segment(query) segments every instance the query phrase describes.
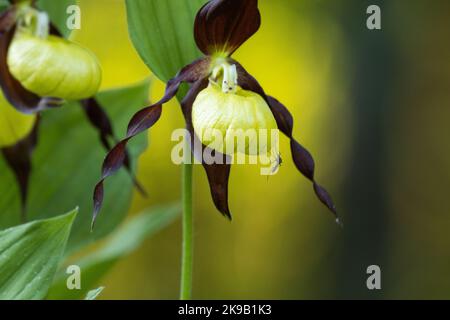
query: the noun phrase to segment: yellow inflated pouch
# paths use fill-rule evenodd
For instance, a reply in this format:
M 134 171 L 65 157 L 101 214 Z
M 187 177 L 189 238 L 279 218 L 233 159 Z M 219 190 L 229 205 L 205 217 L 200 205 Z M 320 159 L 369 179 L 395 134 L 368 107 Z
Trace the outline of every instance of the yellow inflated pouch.
M 208 87 L 199 93 L 193 105 L 192 114 L 192 119 L 195 133 L 200 139 L 203 144 L 223 153 L 229 154 L 240 153 L 253 155 L 270 152 L 271 148 L 270 142 L 271 130 L 277 130 L 277 124 L 269 107 L 264 99 L 256 93 L 238 88 L 233 92 L 225 92 L 218 86 L 211 83 Z M 261 133 L 266 134 L 261 137 Z
M 19 112 L 10 105 L 6 100 L 2 94 L 0 94 L 0 148 L 12 146 L 22 139 L 26 137 L 31 131 L 33 127 L 35 120 L 35 116 L 23 114 Z
M 7 60 L 11 74 L 21 83 L 23 87 L 41 97 L 48 96 L 71 100 L 76 100 L 91 97 L 98 91 L 101 81 L 101 69 L 95 56 L 88 50 L 79 45 L 62 38 L 50 35 L 44 38 L 23 32 L 17 32 L 9 48 Z

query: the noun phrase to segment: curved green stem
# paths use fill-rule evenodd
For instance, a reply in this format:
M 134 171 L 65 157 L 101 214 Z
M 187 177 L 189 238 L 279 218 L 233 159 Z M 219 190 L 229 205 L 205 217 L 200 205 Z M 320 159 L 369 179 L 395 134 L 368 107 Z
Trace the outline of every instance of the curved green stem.
M 183 208 L 182 229 L 182 256 L 181 275 L 180 296 L 180 300 L 190 300 L 192 296 L 192 284 L 193 262 L 193 225 L 192 202 L 192 181 L 193 165 L 188 160 L 183 164 L 182 183 L 182 202 Z M 190 145 L 187 145 L 184 150 L 190 150 Z M 189 144 L 189 138 L 184 140 Z

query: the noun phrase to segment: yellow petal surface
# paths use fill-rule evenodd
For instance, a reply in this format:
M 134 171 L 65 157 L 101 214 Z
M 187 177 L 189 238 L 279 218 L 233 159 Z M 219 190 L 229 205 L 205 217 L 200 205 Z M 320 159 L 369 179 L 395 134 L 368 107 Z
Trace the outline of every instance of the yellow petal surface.
M 9 146 L 13 145 L 25 137 L 32 130 L 35 119 L 35 116 L 31 115 L 26 115 L 19 112 L 15 109 L 9 104 L 0 92 L 0 148 Z
M 47 39 L 43 39 L 24 33 L 16 35 L 8 51 L 8 66 L 13 76 L 28 90 L 40 96 L 50 96 L 70 100 L 76 100 L 90 97 L 94 95 L 99 89 L 101 82 L 101 69 L 97 59 L 93 53 L 77 44 L 61 38 L 50 35 Z
M 216 85 L 211 85 L 198 94 L 193 106 L 192 115 L 194 129 L 202 143 L 222 153 L 233 154 L 237 152 L 248 154 L 258 154 L 263 150 L 270 151 L 271 146 L 270 144 L 271 130 L 277 130 L 276 122 L 269 107 L 263 98 L 257 94 L 246 90 L 240 89 L 235 93 L 224 93 Z M 260 130 L 264 130 L 267 134 L 268 139 L 259 139 Z M 234 146 L 234 150 L 229 150 L 228 146 Z M 239 145 L 238 141 L 245 141 Z

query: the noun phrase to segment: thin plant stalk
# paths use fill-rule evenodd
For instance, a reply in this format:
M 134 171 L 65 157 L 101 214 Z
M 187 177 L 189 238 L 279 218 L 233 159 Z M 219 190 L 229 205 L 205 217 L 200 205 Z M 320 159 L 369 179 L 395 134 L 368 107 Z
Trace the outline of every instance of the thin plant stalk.
M 182 172 L 182 205 L 183 209 L 182 226 L 182 253 L 181 272 L 180 295 L 180 300 L 190 300 L 192 296 L 193 257 L 193 221 L 192 198 L 192 182 L 193 166 L 192 162 L 188 159 L 191 155 L 190 153 L 185 156 Z M 190 150 L 189 139 L 185 138 L 185 150 Z

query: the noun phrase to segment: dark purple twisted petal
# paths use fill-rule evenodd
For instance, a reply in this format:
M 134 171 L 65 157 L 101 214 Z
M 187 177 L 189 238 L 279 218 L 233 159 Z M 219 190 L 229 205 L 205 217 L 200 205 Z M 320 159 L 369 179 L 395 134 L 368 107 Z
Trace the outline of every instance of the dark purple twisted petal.
M 33 151 L 37 144 L 38 140 L 39 117 L 36 117 L 36 122 L 31 132 L 24 138 L 14 145 L 9 147 L 5 147 L 1 149 L 3 155 L 8 165 L 13 171 L 20 190 L 21 200 L 21 211 L 22 221 L 26 221 L 26 211 L 29 179 L 32 168 L 31 156 Z
M 292 154 L 294 162 L 297 168 L 304 176 L 313 181 L 314 177 L 315 163 L 311 154 L 301 145 L 294 139 L 291 139 L 290 144 Z
M 177 76 L 168 82 L 166 88 L 165 93 L 161 100 L 154 104 L 139 111 L 133 116 L 128 125 L 127 136 L 109 151 L 103 163 L 102 170 L 102 177 L 95 187 L 93 196 L 94 206 L 93 218 L 91 228 L 93 228 L 97 217 L 100 211 L 103 202 L 104 194 L 104 183 L 105 179 L 112 175 L 123 166 L 126 159 L 126 145 L 135 136 L 151 128 L 160 118 L 162 111 L 162 105 L 172 99 L 177 93 L 180 86 L 183 82 L 191 83 L 195 82 L 199 79 L 207 77 L 209 66 L 209 58 L 200 59 L 185 67 L 179 72 Z
M 93 229 L 95 222 L 102 205 L 104 196 L 104 181 L 110 176 L 117 172 L 124 164 L 126 157 L 126 146 L 130 139 L 144 130 L 142 125 L 142 130 L 133 135 L 129 136 L 121 141 L 109 151 L 103 163 L 102 170 L 102 177 L 95 187 L 93 199 L 94 201 L 94 209 L 93 218 L 91 226 L 91 229 Z M 162 104 L 157 103 L 138 112 L 141 116 L 145 118 L 146 129 L 151 128 L 160 118 L 162 111 Z M 134 125 L 133 122 L 139 120 L 135 117 L 131 120 L 130 125 Z
M 110 141 L 118 142 L 113 130 L 112 124 L 106 112 L 98 102 L 95 98 L 89 98 L 81 101 L 81 105 L 89 121 L 94 128 L 96 128 L 99 133 L 100 139 L 107 152 L 111 149 L 111 145 Z M 124 167 L 126 168 L 132 179 L 135 186 L 141 194 L 146 195 L 146 191 L 136 178 L 132 170 L 131 165 L 131 161 L 128 152 L 125 151 Z
M 224 52 L 230 55 L 234 52 L 259 29 L 261 22 L 261 17 L 258 8 L 258 0 L 211 0 L 201 8 L 196 17 L 194 29 L 194 35 L 198 48 L 206 55 L 211 55 L 217 52 Z
M 267 96 L 267 101 L 270 106 L 272 106 L 272 109 L 276 109 L 278 114 L 276 118 L 277 123 L 278 127 L 283 133 L 289 137 L 292 136 L 293 124 L 293 118 L 288 109 L 277 100 L 273 97 Z
M 61 106 L 63 102 L 63 100 L 57 98 L 47 97 L 42 98 L 24 88 L 12 75 L 9 71 L 7 63 L 7 56 L 8 50 L 15 32 L 15 8 L 11 7 L 0 16 L 0 85 L 5 96 L 12 106 L 22 113 L 33 114 L 46 109 Z
M 229 209 L 228 198 L 228 184 L 231 168 L 229 156 L 211 150 L 201 144 L 201 143 L 194 131 L 192 123 L 192 106 L 199 92 L 208 86 L 208 79 L 202 79 L 193 84 L 181 104 L 186 123 L 187 130 L 189 131 L 191 138 L 191 148 L 194 152 L 194 156 L 201 161 L 207 175 L 213 201 L 217 209 L 226 217 L 231 220 L 232 216 Z M 203 160 L 202 155 L 207 148 L 209 153 L 214 152 L 217 158 L 221 157 L 221 163 L 206 164 Z M 195 150 L 195 146 L 202 146 L 200 150 Z M 202 152 L 201 154 L 197 154 L 196 152 Z
M 106 112 L 100 105 L 95 98 L 89 98 L 81 101 L 81 105 L 88 119 L 92 126 L 98 130 L 102 144 L 109 151 L 111 147 L 110 144 L 110 139 L 114 140 L 115 138 L 111 122 Z
M 236 64 L 238 71 L 238 80 L 239 84 L 243 89 L 252 91 L 262 96 L 267 102 L 274 116 L 279 128 L 290 140 L 291 151 L 294 163 L 299 171 L 312 182 L 315 193 L 320 201 L 332 212 L 337 216 L 337 212 L 331 197 L 328 192 L 315 181 L 314 172 L 315 174 L 315 163 L 309 151 L 294 139 L 293 134 L 293 118 L 287 108 L 277 100 L 271 96 L 267 96 L 262 88 L 253 76 L 250 75 L 240 64 L 235 61 L 232 62 Z

